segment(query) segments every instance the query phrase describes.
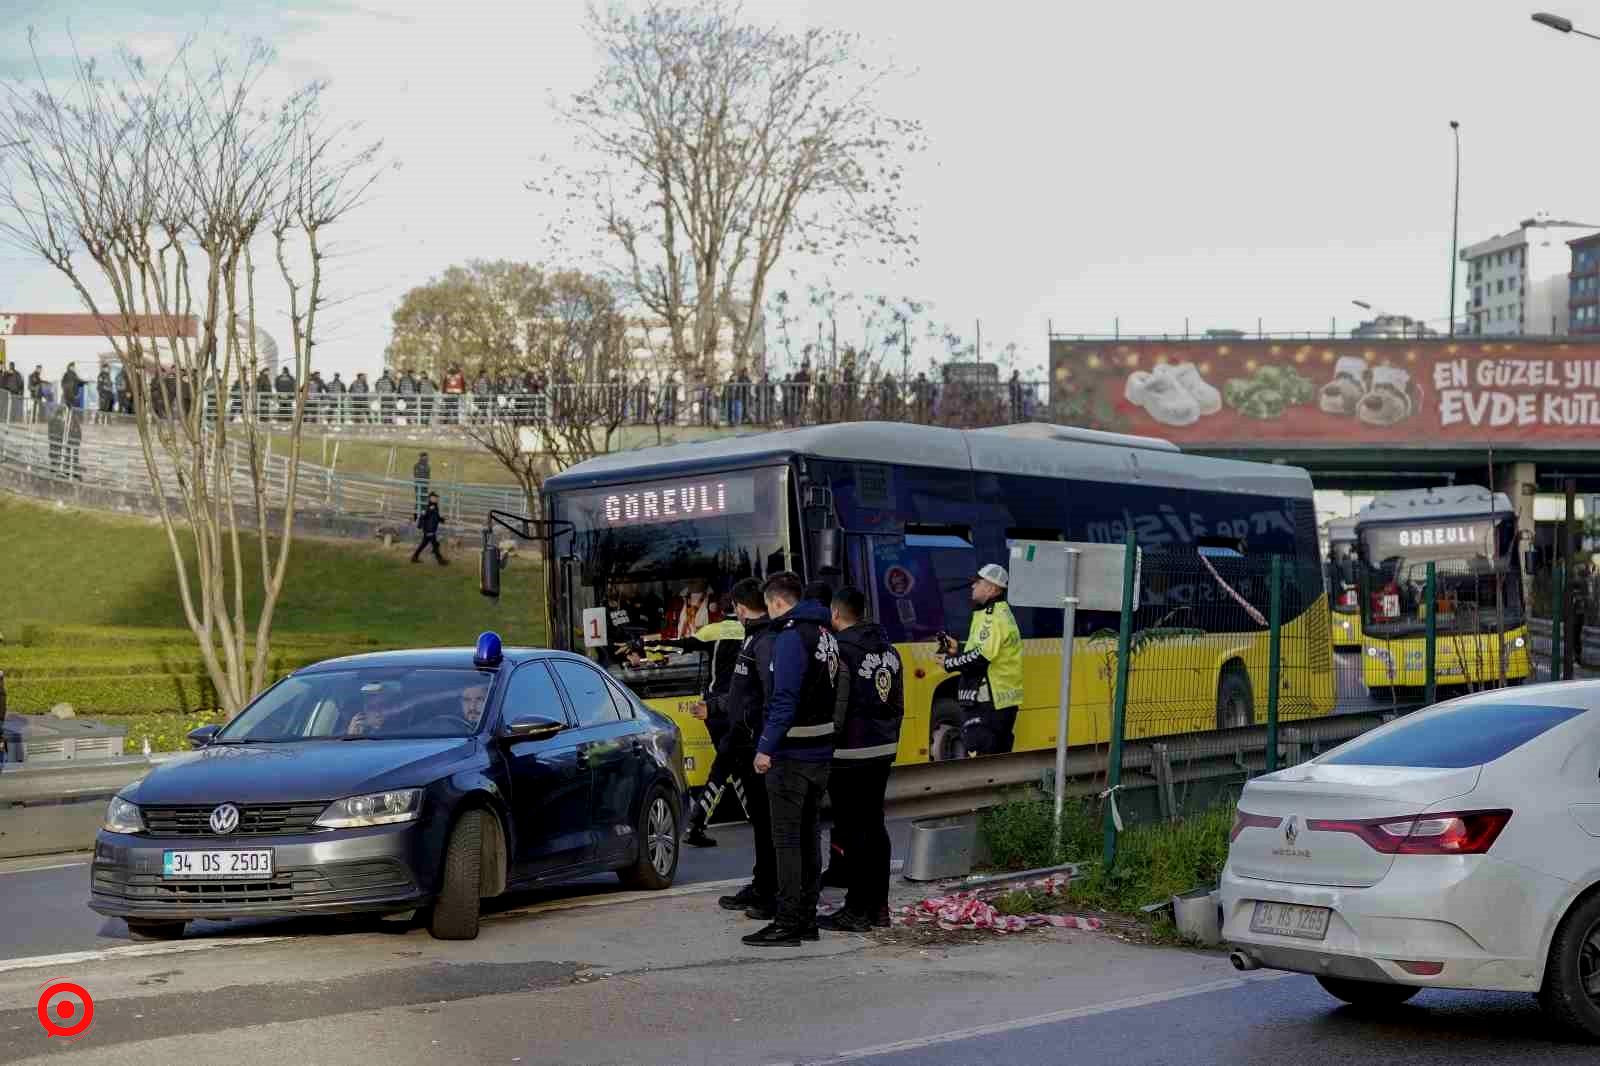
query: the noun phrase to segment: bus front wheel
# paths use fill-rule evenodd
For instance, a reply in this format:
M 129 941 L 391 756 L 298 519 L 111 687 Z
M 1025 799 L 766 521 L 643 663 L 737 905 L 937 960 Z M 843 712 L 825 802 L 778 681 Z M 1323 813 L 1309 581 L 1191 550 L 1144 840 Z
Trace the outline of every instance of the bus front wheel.
M 1219 677 L 1217 692 L 1216 729 L 1231 729 L 1253 725 L 1255 721 L 1252 692 L 1249 677 L 1242 667 L 1235 663 L 1224 668 Z
M 930 730 L 928 755 L 930 762 L 959 760 L 966 757 L 960 708 L 956 705 L 942 701 L 936 704 Z

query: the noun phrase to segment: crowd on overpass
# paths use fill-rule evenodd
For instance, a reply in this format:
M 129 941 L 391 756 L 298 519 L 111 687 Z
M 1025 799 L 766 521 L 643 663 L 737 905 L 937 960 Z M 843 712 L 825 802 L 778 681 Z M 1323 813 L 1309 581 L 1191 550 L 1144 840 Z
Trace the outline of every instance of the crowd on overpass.
M 602 383 L 580 383 L 534 373 L 467 376 L 459 367 L 436 379 L 426 374 L 385 369 L 372 378 L 363 371 L 347 382 L 340 373 L 311 372 L 304 384 L 307 420 L 325 424 L 454 425 L 507 421 L 525 425 L 583 420 L 612 425 L 770 426 L 816 424 L 861 419 L 974 424 L 1027 421 L 1040 416 L 1045 399 L 1043 386 L 1014 371 L 1007 382 L 935 381 L 925 373 L 860 380 L 849 366 L 836 375 L 804 365 L 780 378 L 740 371 L 717 383 L 703 376 L 683 381 L 673 372 L 658 380 L 645 376 L 630 384 L 617 375 Z M 59 403 L 89 414 L 133 414 L 139 398 L 121 367 L 104 367 L 93 377 L 83 376 L 71 365 L 59 381 L 47 380 L 39 367 L 25 378 L 12 364 L 0 376 L 0 399 L 13 419 L 29 411 L 37 420 Z M 232 414 L 242 415 L 247 406 L 264 419 L 289 421 L 301 384 L 287 367 L 273 374 L 263 368 L 251 383 L 233 381 L 225 400 Z M 146 391 L 153 409 L 177 410 L 191 403 L 187 383 L 169 371 L 155 375 Z

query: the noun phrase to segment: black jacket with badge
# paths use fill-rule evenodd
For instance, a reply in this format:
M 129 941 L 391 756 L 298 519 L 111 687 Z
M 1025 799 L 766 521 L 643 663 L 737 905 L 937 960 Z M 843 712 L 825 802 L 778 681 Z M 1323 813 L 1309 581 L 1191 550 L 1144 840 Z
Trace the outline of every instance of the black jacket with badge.
M 764 724 L 764 710 L 771 684 L 772 643 L 774 636 L 771 620 L 765 617 L 745 623 L 745 638 L 739 649 L 723 704 L 728 720 L 729 730 L 723 745 L 752 748 Z
M 840 661 L 840 676 L 835 713 L 835 761 L 893 760 L 896 755 L 904 712 L 902 663 L 882 627 L 875 623 L 860 622 L 836 634 Z
M 416 523 L 426 536 L 435 536 L 442 522 L 440 511 L 437 505 L 431 504 L 419 515 Z

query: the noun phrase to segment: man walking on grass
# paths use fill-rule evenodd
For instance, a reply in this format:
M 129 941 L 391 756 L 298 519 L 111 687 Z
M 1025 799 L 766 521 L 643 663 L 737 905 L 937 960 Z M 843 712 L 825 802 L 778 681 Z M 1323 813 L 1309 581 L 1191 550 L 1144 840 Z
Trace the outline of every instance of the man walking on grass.
M 418 517 L 416 523 L 423 535 L 410 561 L 418 564 L 422 552 L 431 545 L 435 557 L 440 565 L 447 565 L 447 560 L 442 556 L 438 534 L 442 519 L 439 508 L 439 496 L 431 492 L 427 498 L 427 506 Z

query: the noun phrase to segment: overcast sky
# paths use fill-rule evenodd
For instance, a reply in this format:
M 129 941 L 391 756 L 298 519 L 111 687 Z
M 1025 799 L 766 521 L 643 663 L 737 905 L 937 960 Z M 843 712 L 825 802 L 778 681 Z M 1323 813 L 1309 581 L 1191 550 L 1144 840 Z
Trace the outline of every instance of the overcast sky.
M 1462 122 L 1461 244 L 1507 230 L 1538 210 L 1587 222 L 1600 219 L 1599 152 L 1590 115 L 1600 44 L 1536 26 L 1515 0 L 1356 0 L 1320 5 L 1244 0 L 942 5 L 836 0 L 750 0 L 745 9 L 755 17 L 849 29 L 908 71 L 884 96 L 885 110 L 924 121 L 931 144 L 906 182 L 921 208 L 922 265 L 890 276 L 862 270 L 836 280 L 843 286 L 931 300 L 937 316 L 968 335 L 980 319 L 986 349 L 1016 341 L 1025 367 L 1043 365 L 1047 330 L 1123 332 L 1229 328 L 1348 329 L 1361 314 L 1350 300 L 1443 323 L 1448 307 L 1452 151 L 1449 119 Z M 362 121 L 401 166 L 345 229 L 334 287 L 348 299 L 333 311 L 320 364 L 350 373 L 380 364 L 392 310 L 405 289 L 466 258 L 539 258 L 543 202 L 524 189 L 540 155 L 563 145 L 546 101 L 587 84 L 596 60 L 582 33 L 583 0 L 305 1 L 280 6 L 243 0 L 11 0 L 0 6 L 0 77 L 27 74 L 26 27 L 38 26 L 47 58 L 67 50 L 69 27 L 86 53 L 103 53 L 120 41 L 157 52 L 196 30 L 264 35 L 281 49 L 283 79 L 331 78 L 337 115 Z M 0 311 L 77 311 L 72 292 L 47 270 L 0 250 Z M 1532 0 L 1547 5 L 1600 33 L 1600 1 Z

